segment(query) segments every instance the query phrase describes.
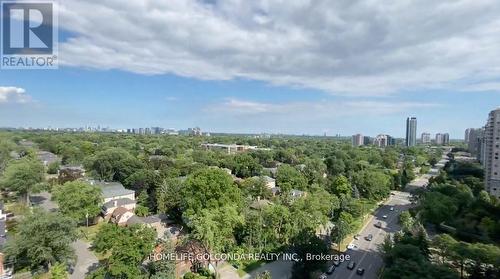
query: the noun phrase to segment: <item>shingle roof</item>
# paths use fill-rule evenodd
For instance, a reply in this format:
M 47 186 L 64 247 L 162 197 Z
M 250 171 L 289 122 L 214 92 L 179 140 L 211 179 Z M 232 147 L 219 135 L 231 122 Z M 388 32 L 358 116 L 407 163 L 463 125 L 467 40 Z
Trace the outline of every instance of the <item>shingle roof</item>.
M 157 223 L 161 222 L 161 220 L 158 216 L 152 215 L 154 216 L 140 217 L 135 215 L 128 219 L 127 224 L 127 225 L 142 224 L 150 224 Z
M 107 210 L 109 208 L 116 207 L 120 207 L 124 205 L 133 204 L 134 204 L 137 202 L 128 198 L 119 198 L 121 199 L 112 200 L 103 204 L 103 208 Z M 115 204 L 116 201 L 116 206 Z
M 103 198 L 110 198 L 118 196 L 122 196 L 131 194 L 135 194 L 135 191 L 126 189 L 124 187 L 120 182 L 101 182 L 95 181 L 90 183 L 97 186 L 101 189 L 103 194 Z
M 129 211 L 125 208 L 123 207 L 119 207 L 115 209 L 112 214 L 113 215 L 111 216 L 116 218 L 122 215 L 127 212 Z
M 135 215 L 133 216 L 127 220 L 126 224 L 129 225 L 140 224 L 144 224 L 144 222 L 142 218 Z

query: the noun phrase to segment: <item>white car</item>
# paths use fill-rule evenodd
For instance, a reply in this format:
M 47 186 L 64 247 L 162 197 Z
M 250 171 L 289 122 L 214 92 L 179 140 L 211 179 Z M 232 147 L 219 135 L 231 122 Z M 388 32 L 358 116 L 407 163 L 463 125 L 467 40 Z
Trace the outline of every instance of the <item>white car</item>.
M 394 207 L 390 207 L 390 211 L 394 211 Z
M 385 219 L 387 219 L 389 217 L 386 215 L 381 216 Z
M 359 248 L 356 244 L 352 244 L 352 243 L 348 245 L 347 248 L 349 250 L 358 250 Z

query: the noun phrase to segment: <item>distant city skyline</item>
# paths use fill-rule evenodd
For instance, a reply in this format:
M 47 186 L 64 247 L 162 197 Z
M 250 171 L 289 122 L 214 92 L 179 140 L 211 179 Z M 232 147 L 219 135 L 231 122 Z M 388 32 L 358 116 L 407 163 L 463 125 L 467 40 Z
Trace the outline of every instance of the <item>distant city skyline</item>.
M 34 71 L 18 70 L 0 70 L 0 126 L 20 127 L 75 127 L 98 124 L 118 128 L 158 126 L 179 128 L 200 126 L 209 131 L 230 133 L 269 133 L 321 135 L 386 134 L 401 138 L 405 136 L 405 119 L 409 115 L 419 118 L 419 130 L 435 134 L 446 130 L 452 138 L 462 138 L 465 128 L 483 126 L 488 112 L 500 105 L 500 81 L 498 74 L 500 36 L 497 27 L 500 5 L 486 5 L 480 1 L 469 1 L 460 4 L 440 5 L 438 16 L 421 25 L 421 19 L 435 13 L 435 6 L 421 1 L 405 1 L 386 13 L 383 3 L 362 4 L 357 2 L 321 3 L 305 2 L 282 9 L 282 3 L 263 1 L 237 1 L 230 4 L 223 1 L 154 1 L 146 5 L 118 2 L 98 3 L 68 0 L 59 2 L 59 69 Z M 317 24 L 297 19 L 297 15 L 316 19 Z M 482 20 L 456 21 L 457 13 L 462 17 Z M 154 11 L 165 11 L 159 18 Z M 410 35 L 407 26 L 414 26 Z M 194 23 L 189 18 L 200 19 Z

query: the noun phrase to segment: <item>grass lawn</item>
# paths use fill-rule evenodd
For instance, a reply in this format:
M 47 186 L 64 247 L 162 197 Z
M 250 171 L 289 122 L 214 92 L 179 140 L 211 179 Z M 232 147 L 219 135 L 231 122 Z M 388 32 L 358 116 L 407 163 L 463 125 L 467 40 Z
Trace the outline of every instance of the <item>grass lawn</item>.
M 88 227 L 84 226 L 79 227 L 79 229 L 81 233 L 80 239 L 84 240 L 86 242 L 92 242 L 94 239 L 99 229 L 103 226 L 104 222 L 100 222 L 100 223 Z
M 249 262 L 243 263 L 242 264 L 238 269 L 237 272 L 240 277 L 242 277 L 256 269 L 265 264 L 265 261 L 253 261 Z
M 25 203 L 17 202 L 9 202 L 5 204 L 5 210 L 12 212 L 15 216 L 22 216 L 28 214 L 30 211 L 29 207 L 24 204 Z

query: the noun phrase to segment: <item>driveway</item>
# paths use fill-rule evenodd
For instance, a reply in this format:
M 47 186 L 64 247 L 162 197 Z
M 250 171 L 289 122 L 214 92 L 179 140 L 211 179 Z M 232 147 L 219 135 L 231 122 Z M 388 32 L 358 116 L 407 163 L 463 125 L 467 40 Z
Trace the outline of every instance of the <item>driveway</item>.
M 56 203 L 54 203 L 51 199 L 51 193 L 45 191 L 37 194 L 31 194 L 29 199 L 32 205 L 34 206 L 38 206 L 43 209 L 47 211 L 52 212 L 56 211 L 58 207 Z
M 75 267 L 73 272 L 70 276 L 70 279 L 80 279 L 85 278 L 87 274 L 97 268 L 98 264 L 98 260 L 94 254 L 90 250 L 90 244 L 85 242 L 81 240 L 78 240 L 72 244 L 73 249 L 74 248 L 77 259 Z

